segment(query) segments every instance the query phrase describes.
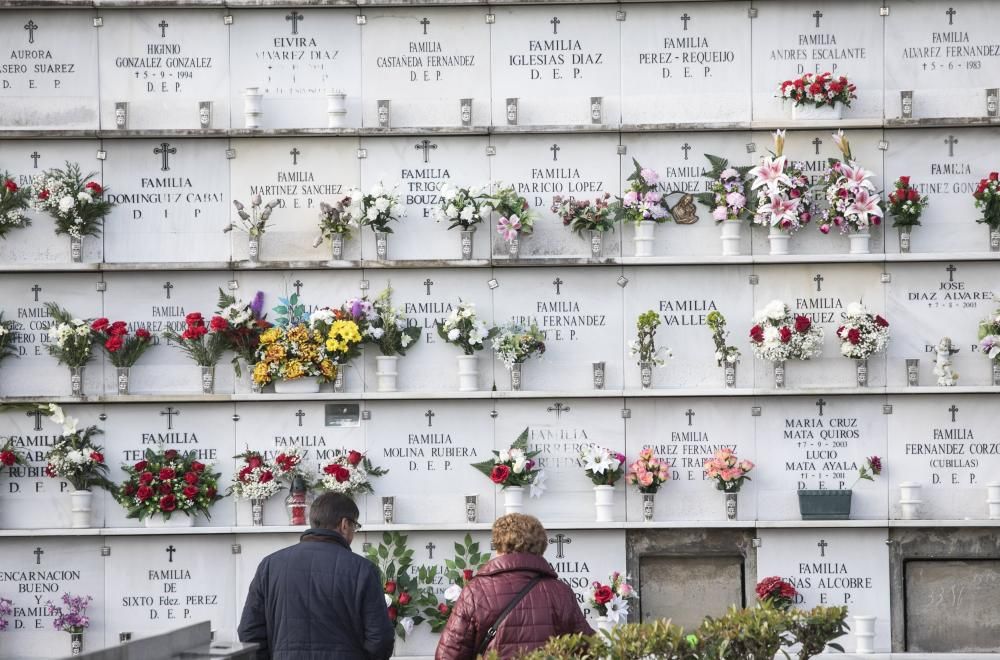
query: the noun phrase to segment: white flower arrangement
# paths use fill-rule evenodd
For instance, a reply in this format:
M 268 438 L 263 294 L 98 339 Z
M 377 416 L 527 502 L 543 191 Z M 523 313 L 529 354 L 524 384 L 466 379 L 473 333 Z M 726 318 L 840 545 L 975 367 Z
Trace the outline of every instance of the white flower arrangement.
M 773 300 L 755 314 L 754 325 L 750 331 L 751 344 L 755 357 L 772 362 L 780 362 L 792 359 L 797 360 L 807 360 L 821 355 L 824 333 L 822 328 L 813 324 L 810 318 L 803 315 L 793 314 L 788 306 L 781 300 Z
M 484 348 L 484 342 L 496 335 L 496 329 L 489 329 L 486 323 L 477 317 L 474 303 L 460 302 L 443 323 L 439 322 L 436 323 L 438 335 L 447 342 L 460 347 L 466 355 L 473 355 Z
M 234 496 L 240 499 L 267 499 L 280 492 L 281 484 L 274 477 L 273 471 L 266 465 L 250 469 L 246 474 L 244 481 L 235 477 L 232 491 Z
M 439 206 L 433 210 L 433 215 L 436 221 L 449 223 L 448 229 L 459 227 L 464 230 L 474 230 L 476 225 L 483 222 L 493 209 L 484 197 L 484 189 L 480 187 L 459 188 L 451 187 L 446 184 L 441 189 L 442 200 Z
M 389 222 L 398 220 L 405 215 L 405 209 L 401 207 L 400 198 L 395 188 L 388 191 L 380 181 L 373 186 L 369 193 L 365 195 L 360 189 L 350 189 L 347 194 L 350 200 L 347 212 L 351 217 L 359 219 L 362 225 L 369 226 L 376 232 L 392 233 Z
M 859 303 L 851 303 L 842 314 L 843 324 L 837 329 L 836 334 L 841 343 L 841 354 L 845 357 L 853 359 L 866 359 L 885 350 L 890 337 L 888 321 L 879 315 L 871 314 Z

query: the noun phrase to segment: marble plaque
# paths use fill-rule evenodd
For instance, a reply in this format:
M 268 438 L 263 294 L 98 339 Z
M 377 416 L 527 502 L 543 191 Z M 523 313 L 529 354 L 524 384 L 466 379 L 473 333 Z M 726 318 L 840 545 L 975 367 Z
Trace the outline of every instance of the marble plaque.
M 814 529 L 791 530 L 765 529 L 757 531 L 762 543 L 757 552 L 758 580 L 774 574 L 790 581 L 799 593 L 795 605 L 805 610 L 819 605 L 848 606 L 848 624 L 854 629 L 854 616 L 876 616 L 874 646 L 876 652 L 888 652 L 890 647 L 889 561 L 886 530 L 872 529 Z M 851 653 L 857 646 L 854 632 L 835 640 Z
M 671 3 L 668 8 L 658 4 L 629 6 L 622 28 L 622 122 L 627 124 L 690 122 L 748 122 L 750 118 L 750 41 L 751 25 L 744 3 L 714 3 Z
M 777 90 L 781 83 L 808 73 L 830 72 L 837 76 L 844 75 L 857 86 L 857 98 L 844 113 L 845 118 L 878 118 L 882 117 L 883 21 L 876 6 L 862 0 L 848 0 L 834 3 L 764 0 L 755 4 L 759 15 L 751 21 L 753 62 L 753 116 L 755 120 L 770 120 L 791 118 L 792 101 L 781 102 Z
M 760 519 L 800 520 L 797 490 L 853 490 L 850 517 L 854 519 L 887 519 L 888 480 L 893 464 L 891 457 L 887 459 L 887 416 L 883 414 L 881 400 L 874 397 L 783 397 L 764 401 L 760 418 L 756 421 L 756 434 L 759 439 L 756 474 Z M 883 457 L 885 472 L 873 482 L 858 479 L 859 470 L 870 456 Z
M 548 534 L 549 538 L 549 547 L 545 557 L 563 582 L 567 583 L 575 592 L 578 603 L 591 624 L 596 629 L 595 621 L 598 615 L 587 603 L 589 591 L 593 582 L 608 583 L 610 575 L 616 571 L 626 575 L 625 556 L 625 537 L 612 531 L 550 530 Z M 637 587 L 637 577 L 633 576 L 629 583 Z M 638 607 L 634 601 L 630 605 Z
M 613 198 L 621 194 L 620 184 L 622 168 L 621 157 L 617 157 L 618 137 L 611 135 L 579 135 L 558 134 L 517 137 L 513 136 L 495 136 L 492 141 L 496 148 L 492 169 L 493 180 L 513 187 L 528 201 L 535 216 L 534 232 L 519 243 L 522 256 L 561 256 L 590 257 L 589 236 L 579 237 L 562 224 L 561 219 L 549 210 L 554 196 L 593 200 L 609 192 Z M 612 257 L 620 255 L 621 231 L 617 226 L 615 231 L 604 234 L 603 257 Z M 497 252 L 503 254 L 507 250 L 501 239 L 494 238 Z
M 728 344 L 739 348 L 742 355 L 737 367 L 737 387 L 751 387 L 753 382 L 753 356 L 746 338 L 752 313 L 754 287 L 749 284 L 750 267 L 728 266 L 705 266 L 701 267 L 627 267 L 623 273 L 629 281 L 624 290 L 625 300 L 624 314 L 625 384 L 628 389 L 639 389 L 641 385 L 638 357 L 629 354 L 628 344 L 637 337 L 636 323 L 639 315 L 651 309 L 660 316 L 661 324 L 655 335 L 656 346 L 673 352 L 670 358 L 664 349 L 660 355 L 667 362 L 653 371 L 653 388 L 701 387 L 720 388 L 725 386 L 724 368 L 717 366 L 715 355 L 716 349 L 706 320 L 709 313 L 719 311 L 726 319 L 729 332 Z M 671 287 L 663 287 L 662 282 L 672 282 Z
M 928 198 L 929 202 L 921 218 L 921 225 L 913 228 L 911 236 L 911 251 L 917 253 L 962 251 L 985 252 L 989 250 L 989 230 L 985 224 L 975 222 L 983 216 L 975 206 L 973 194 L 981 180 L 997 169 L 995 154 L 1000 145 L 1000 139 L 993 129 L 933 129 L 892 133 L 890 148 L 886 153 L 886 175 L 883 183 L 889 193 L 899 175 L 911 176 L 911 185 Z M 898 252 L 897 230 L 889 229 L 890 240 L 886 241 L 887 251 Z
M 831 158 L 844 158 L 832 138 L 836 131 L 826 130 L 788 132 L 783 152 L 789 159 L 802 163 L 804 173 L 808 175 L 812 186 L 819 186 Z M 834 228 L 826 236 L 818 230 L 822 212 L 827 206 L 822 188 L 813 188 L 814 210 L 812 222 L 791 236 L 789 251 L 793 254 L 846 254 L 849 250 L 849 238 Z M 855 160 L 874 174 L 871 180 L 877 191 L 892 189 L 892 180 L 883 177 L 883 153 L 877 149 L 882 136 L 881 132 L 864 130 L 847 130 L 846 134 Z M 892 221 L 886 221 L 871 230 L 870 251 L 875 254 L 883 252 L 887 232 L 895 242 L 895 230 L 885 228 Z M 759 163 L 759 159 L 773 150 L 773 134 L 756 132 L 751 135 L 756 150 L 750 161 L 754 164 Z M 769 245 L 767 240 L 768 228 L 754 224 L 752 250 L 754 255 L 769 255 Z
M 996 88 L 995 72 L 1000 63 L 1000 52 L 995 43 L 993 27 L 1000 21 L 1000 6 L 986 0 L 970 0 L 956 6 L 925 0 L 917 0 L 894 6 L 886 22 L 885 43 L 885 79 L 886 117 L 902 117 L 900 90 L 913 90 L 912 117 L 983 117 L 987 115 L 986 88 Z
M 262 128 L 325 128 L 329 126 L 327 91 L 339 90 L 347 94 L 346 127 L 361 126 L 361 29 L 356 23 L 357 12 L 347 9 L 307 8 L 302 10 L 238 10 L 233 12 L 234 21 L 230 31 L 231 45 L 230 103 L 232 128 L 246 127 L 244 94 L 248 88 L 256 88 L 262 96 L 262 114 L 257 118 Z
M 987 517 L 987 484 L 996 481 L 997 470 L 1000 465 L 1000 447 L 997 443 L 989 407 L 983 405 L 983 400 L 970 396 L 951 396 L 944 394 L 936 397 L 892 397 L 893 413 L 888 420 L 891 437 L 897 439 L 890 448 L 890 465 L 896 466 L 890 471 L 889 498 L 893 518 L 900 517 L 900 482 L 914 482 L 920 484 L 919 518 L 941 520 L 983 519 Z
M 936 385 L 937 377 L 932 373 L 936 356 L 935 347 L 943 337 L 950 337 L 958 353 L 952 356 L 953 368 L 959 375 L 958 385 L 988 385 L 992 381 L 990 360 L 979 351 L 978 324 L 990 316 L 998 307 L 993 297 L 999 294 L 995 265 L 985 262 L 950 263 L 940 262 L 936 264 L 894 264 L 889 270 L 893 280 L 888 286 L 886 306 L 890 323 L 899 330 L 888 345 L 889 385 L 906 385 L 905 359 L 919 359 L 920 385 Z
M 546 491 L 539 498 L 529 498 L 526 491 L 524 512 L 547 522 L 595 522 L 595 498 L 592 481 L 586 476 L 580 453 L 583 447 L 594 444 L 619 452 L 625 452 L 624 425 L 619 400 L 576 399 L 567 401 L 545 400 L 516 400 L 498 401 L 495 443 L 496 450 L 509 448 L 526 427 L 529 431 L 528 442 L 529 450 L 542 452 L 535 459 L 545 474 Z M 613 515 L 615 521 L 623 521 L 625 517 L 625 485 L 623 477 L 615 487 Z M 503 492 L 497 488 L 497 513 L 503 512 Z
M 0 527 L 7 529 L 30 528 L 67 528 L 71 527 L 70 498 L 69 493 L 74 489 L 68 482 L 46 476 L 46 455 L 61 438 L 63 428 L 44 415 L 26 410 L 10 410 L 0 414 L 4 430 L 0 436 L 0 446 L 10 440 L 16 451 L 24 455 L 27 463 L 6 468 L 0 487 Z M 98 419 L 99 409 L 95 406 L 64 406 L 64 413 L 79 420 L 79 428 L 95 425 L 103 429 L 103 423 Z M 102 526 L 106 506 L 114 506 L 113 501 L 104 491 L 95 488 L 92 500 L 92 525 Z M 97 436 L 95 442 L 103 446 L 106 440 L 105 436 Z
M 190 11 L 134 10 L 105 12 L 103 26 L 100 30 L 101 126 L 105 131 L 124 127 L 117 124 L 116 103 L 128 103 L 126 128 L 131 129 L 166 129 L 229 128 L 228 72 L 229 64 L 229 29 L 223 22 L 223 11 Z M 208 126 L 203 125 L 199 112 L 200 102 L 211 102 Z
M 496 20 L 491 30 L 493 82 L 493 125 L 504 125 L 508 122 L 506 98 L 518 98 L 517 123 L 521 125 L 556 124 L 593 124 L 591 97 L 602 97 L 601 124 L 616 124 L 620 122 L 620 23 L 616 21 L 616 6 L 574 6 L 570 12 L 567 7 L 516 7 L 495 10 Z
M 227 145 L 225 140 L 136 140 L 117 142 L 106 146 L 108 157 L 105 163 L 105 183 L 112 189 L 105 197 L 117 205 L 105 221 L 105 255 L 108 262 L 166 262 L 227 261 L 229 257 L 229 237 L 222 231 L 229 212 L 229 172 L 225 152 Z
M 489 523 L 494 519 L 494 484 L 470 465 L 492 458 L 493 434 L 492 404 L 487 401 L 416 401 L 412 402 L 370 402 L 367 407 L 371 412 L 371 420 L 365 423 L 368 440 L 368 456 L 375 465 L 389 470 L 389 475 L 374 480 L 375 495 L 366 498 L 367 521 L 382 522 L 382 496 L 394 496 L 394 523 L 436 523 L 461 524 L 466 522 L 465 496 L 478 496 L 478 521 Z
M 854 360 L 843 357 L 840 352 L 840 342 L 835 333 L 842 321 L 841 315 L 851 302 L 861 302 L 870 312 L 884 315 L 890 322 L 890 334 L 896 326 L 902 333 L 907 324 L 887 306 L 884 285 L 880 283 L 881 266 L 874 264 L 848 264 L 842 265 L 821 264 L 794 266 L 766 266 L 758 268 L 759 284 L 754 287 L 754 313 L 773 300 L 783 300 L 795 314 L 803 314 L 824 329 L 825 337 L 821 355 L 806 361 L 789 361 L 786 365 L 786 388 L 818 387 L 854 387 L 856 383 L 856 365 Z M 772 363 L 754 358 L 747 333 L 753 324 L 752 316 L 746 320 L 728 319 L 736 336 L 743 335 L 747 358 L 754 361 L 755 382 L 758 387 L 770 388 L 774 386 Z M 886 354 L 879 354 L 868 360 L 868 386 L 885 385 Z M 895 340 L 890 339 L 888 354 L 892 355 Z
M 623 355 L 626 351 L 623 335 L 622 319 L 613 312 L 612 307 L 622 296 L 617 280 L 621 273 L 617 268 L 520 269 L 497 272 L 500 285 L 494 292 L 497 324 L 515 322 L 524 327 L 535 325 L 544 333 L 546 350 L 542 356 L 534 356 L 522 365 L 522 390 L 593 390 L 593 362 L 605 362 L 605 389 L 622 388 Z M 497 390 L 510 390 L 509 374 L 503 364 L 496 360 Z
M 697 399 L 691 398 L 628 399 L 626 403 L 632 415 L 626 422 L 626 453 L 629 463 L 634 462 L 642 449 L 651 448 L 657 458 L 670 464 L 669 479 L 656 496 L 653 520 L 657 522 L 675 520 L 702 521 L 726 519 L 725 497 L 705 475 L 703 463 L 721 449 L 730 448 L 739 457 L 761 465 L 763 448 L 756 445 L 749 401 L 730 398 Z M 760 487 L 757 469 L 739 493 L 738 518 L 752 520 L 757 518 L 757 493 Z M 629 522 L 641 522 L 643 518 L 643 496 L 634 486 L 627 486 L 627 509 Z
M 66 161 L 78 163 L 83 174 L 95 173 L 94 180 L 101 182 L 101 162 L 95 158 L 100 143 L 93 141 L 73 140 L 15 141 L 0 141 L 0 171 L 7 171 L 19 187 L 28 188 L 31 184 L 32 177 L 54 168 L 64 169 Z M 49 214 L 29 209 L 25 213 L 33 223 L 25 228 L 11 230 L 6 240 L 0 241 L 0 263 L 71 262 L 69 236 L 55 234 L 55 219 Z M 90 263 L 103 261 L 103 237 L 85 237 L 83 243 L 83 261 Z
M 111 408 L 103 424 L 106 461 L 111 468 L 110 479 L 122 484 L 127 474 L 119 468 L 124 464 L 133 464 L 143 459 L 146 450 L 175 449 L 180 452 L 195 451 L 197 459 L 208 466 L 205 470 L 220 474 L 218 481 L 218 492 L 224 495 L 234 473 L 236 448 L 232 404 L 219 404 L 172 403 L 168 404 L 138 404 Z M 229 526 L 235 524 L 235 506 L 232 498 L 228 497 L 215 503 L 210 509 L 210 520 L 200 513 L 195 519 L 195 526 Z M 144 524 L 136 519 L 129 519 L 124 508 L 109 503 L 106 521 L 107 527 L 140 527 Z
M 302 451 L 304 469 L 315 478 L 320 477 L 321 466 L 333 461 L 337 456 L 353 449 L 366 453 L 365 431 L 361 421 L 349 426 L 332 426 L 327 419 L 329 414 L 343 414 L 352 416 L 359 403 L 350 401 L 302 402 L 237 403 L 236 410 L 239 420 L 236 424 L 236 454 L 248 449 L 261 452 L 267 461 L 271 461 L 279 454 L 294 449 Z M 289 525 L 289 513 L 285 505 L 285 499 L 289 494 L 287 486 L 264 503 L 264 525 Z M 236 500 L 236 519 L 239 526 L 252 525 L 250 502 L 246 500 Z M 374 464 L 384 467 L 383 462 L 373 456 Z M 364 515 L 363 497 L 357 500 Z M 387 478 L 374 479 L 376 485 Z M 375 522 L 381 522 L 380 514 Z
M 15 335 L 13 345 L 18 356 L 5 359 L 3 365 L 3 378 L 0 382 L 0 393 L 6 396 L 65 396 L 71 393 L 69 370 L 48 353 L 47 347 L 50 343 L 48 331 L 53 319 L 46 313 L 45 302 L 54 302 L 81 319 L 93 319 L 100 315 L 101 297 L 97 290 L 98 276 L 81 274 L 56 275 L 34 274 L 5 274 L 0 280 L 0 298 L 5 321 L 12 321 Z M 101 393 L 101 355 L 95 351 L 94 356 L 84 371 L 83 394 L 92 395 Z
M 633 159 L 644 167 L 654 169 L 660 176 L 660 188 L 668 197 L 668 204 L 672 207 L 682 199 L 683 194 L 695 195 L 708 191 L 712 181 L 702 175 L 710 166 L 705 153 L 725 158 L 734 166 L 754 165 L 756 155 L 747 153 L 744 145 L 750 141 L 750 133 L 642 133 L 638 134 L 623 134 L 622 140 L 628 152 L 621 160 L 621 190 L 626 191 L 630 183 L 626 180 L 634 171 Z M 711 216 L 712 208 L 695 201 L 698 214 L 695 224 L 683 225 L 671 221 L 657 226 L 652 254 L 660 256 L 720 255 L 721 251 L 720 227 Z M 634 254 L 634 225 L 627 223 L 622 226 L 623 255 L 630 256 Z M 750 232 L 745 224 L 740 253 L 749 254 Z
M 485 22 L 485 10 L 474 8 L 432 8 L 415 10 L 401 7 L 375 10 L 365 14 L 367 22 L 363 29 L 362 46 L 362 68 L 365 84 L 364 125 L 379 126 L 376 99 L 391 100 L 391 126 L 462 126 L 461 99 L 472 98 L 471 124 L 479 126 L 490 124 L 490 26 Z
M 107 601 L 104 591 L 105 560 L 101 556 L 102 539 L 74 537 L 62 538 L 40 537 L 21 539 L 4 539 L 4 567 L 0 574 L 0 596 L 11 600 L 14 611 L 4 635 L 3 656 L 19 658 L 50 658 L 55 654 L 68 657 L 70 653 L 70 634 L 53 629 L 53 616 L 47 602 L 62 607 L 61 596 L 66 593 L 76 596 L 94 596 L 88 610 L 91 622 L 84 639 L 84 651 L 97 650 L 105 646 L 105 634 L 112 631 L 104 612 Z
M 485 271 L 468 271 L 437 269 L 421 270 L 418 277 L 413 271 L 376 270 L 365 271 L 369 284 L 368 295 L 372 299 L 391 284 L 393 306 L 403 311 L 410 324 L 421 328 L 422 332 L 418 343 L 409 348 L 406 355 L 398 360 L 398 390 L 432 392 L 458 390 L 457 357 L 463 354 L 461 349 L 442 340 L 437 334 L 435 322 L 443 322 L 461 301 L 475 303 L 477 316 L 490 327 L 494 326 L 493 295 L 488 286 L 490 275 Z M 493 359 L 491 342 L 484 340 L 484 350 L 477 352 L 480 390 L 490 390 L 498 379 L 506 378 L 501 365 Z M 375 391 L 375 356 L 380 354 L 376 346 L 366 348 L 365 359 L 368 391 Z
M 231 548 L 235 536 L 217 535 L 199 537 L 175 535 L 171 536 L 130 537 L 109 538 L 103 541 L 111 548 L 110 560 L 115 570 L 106 570 L 107 617 L 122 631 L 132 632 L 133 638 L 144 637 L 204 621 L 210 621 L 217 641 L 235 641 L 238 610 L 244 596 L 237 592 L 237 564 Z
M 391 225 L 393 232 L 388 239 L 388 259 L 393 260 L 420 259 L 461 259 L 461 229 L 448 230 L 449 223 L 435 221 L 434 211 L 442 201 L 441 188 L 476 187 L 487 189 L 490 181 L 490 159 L 486 156 L 487 137 L 425 137 L 364 139 L 361 144 L 367 151 L 367 158 L 361 160 L 363 192 L 368 193 L 374 185 L 380 182 L 388 189 L 395 188 L 406 214 Z M 488 221 L 476 226 L 473 247 L 473 259 L 489 258 L 491 237 L 495 232 L 492 223 Z M 363 232 L 362 251 L 366 259 L 376 259 L 374 231 L 366 227 Z
M 107 286 L 103 315 L 113 322 L 125 320 L 132 335 L 140 327 L 147 329 L 153 336 L 153 344 L 130 370 L 130 394 L 182 393 L 202 394 L 201 368 L 174 343 L 167 340 L 162 334 L 169 328 L 181 333 L 186 329 L 185 318 L 188 313 L 201 312 L 207 324 L 218 307 L 219 289 L 227 290 L 225 273 L 164 272 L 160 273 L 107 273 L 104 278 Z M 215 371 L 215 392 L 220 394 L 233 392 L 233 370 L 230 364 L 231 353 L 226 353 L 217 365 Z M 105 361 L 105 393 L 117 395 L 117 370 L 109 361 Z
M 251 195 L 261 194 L 265 204 L 277 198 L 281 203 L 273 212 L 267 229 L 261 241 L 261 259 L 265 261 L 286 260 L 329 260 L 332 254 L 328 240 L 314 249 L 313 243 L 319 233 L 319 206 L 322 201 L 332 205 L 344 196 L 349 189 L 358 185 L 360 169 L 357 158 L 357 138 L 313 138 L 309 140 L 282 138 L 266 140 L 234 140 L 232 145 L 238 155 L 232 163 L 231 198 L 249 206 Z M 248 259 L 248 237 L 245 231 L 236 229 L 231 232 L 232 250 L 235 261 Z M 345 245 L 345 258 L 356 259 L 360 257 L 359 232 L 355 233 Z M 231 204 L 224 214 L 239 226 L 239 217 Z
M 7 11 L 0 32 L 0 41 L 7 46 L 0 57 L 0 124 L 3 129 L 98 129 L 98 37 L 93 25 L 94 11 L 66 11 L 54 12 L 29 10 L 25 11 Z

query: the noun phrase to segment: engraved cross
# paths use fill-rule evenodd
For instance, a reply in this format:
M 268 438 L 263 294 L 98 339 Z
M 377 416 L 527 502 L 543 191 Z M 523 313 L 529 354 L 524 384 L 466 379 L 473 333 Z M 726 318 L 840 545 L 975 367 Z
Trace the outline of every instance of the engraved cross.
M 953 136 L 955 135 L 950 135 L 943 141 L 948 145 L 949 149 L 949 157 L 954 157 L 954 145 L 958 143 L 958 139 Z
M 438 145 L 431 143 L 430 140 L 425 138 L 419 143 L 415 147 L 416 150 L 423 150 L 423 155 L 424 163 L 429 163 L 429 150 L 436 150 Z
M 688 409 L 684 414 L 687 416 L 688 420 L 688 426 L 692 426 L 693 424 L 693 419 L 692 419 L 695 415 L 696 413 L 692 410 L 694 409 Z
M 44 414 L 40 410 L 36 410 L 25 413 L 27 417 L 34 417 L 34 431 L 42 431 L 41 422 L 41 418 Z
M 38 168 L 38 159 L 40 158 L 40 154 L 36 151 L 32 153 L 29 157 L 29 158 L 33 159 L 33 168 L 36 169 Z
M 436 416 L 432 409 L 429 409 L 425 412 L 424 416 L 427 418 L 428 422 L 428 427 L 432 427 L 432 421 L 434 416 Z
M 286 15 L 286 21 L 292 21 L 292 34 L 297 36 L 298 32 L 298 21 L 304 20 L 304 16 L 297 11 L 293 11 L 288 15 Z
M 301 427 L 303 426 L 303 418 L 305 415 L 304 411 L 302 409 L 298 409 L 295 415 L 298 419 L 298 426 Z
M 429 542 L 425 547 L 428 551 L 429 555 L 429 559 L 433 559 L 433 554 L 434 548 L 435 550 L 437 546 L 432 542 Z
M 557 295 L 561 295 L 561 286 L 565 283 L 561 280 L 562 279 L 558 277 L 551 283 L 556 287 L 556 291 Z
M 817 9 L 812 16 L 815 20 L 815 27 L 818 28 L 820 27 L 820 20 L 824 15 L 821 11 Z
M 554 405 L 547 408 L 548 412 L 557 412 L 557 419 L 561 417 L 561 412 L 569 412 L 571 409 L 560 402 L 556 402 Z
M 815 154 L 818 155 L 819 153 L 820 147 L 823 143 L 823 139 L 822 141 L 819 137 L 816 137 L 812 142 L 815 148 Z
M 423 34 L 426 35 L 427 33 L 427 27 L 430 23 L 429 18 L 428 20 L 425 16 L 420 22 L 420 23 L 423 27 Z
M 554 143 L 549 149 L 553 154 L 553 161 L 557 161 L 557 154 L 559 150 L 560 152 L 560 147 L 556 144 Z
M 300 154 L 300 151 L 296 148 L 298 147 L 294 147 L 289 153 L 293 158 L 293 165 L 297 165 L 297 159 Z
M 949 21 L 949 25 L 953 25 L 953 19 L 954 15 L 958 12 L 951 7 L 949 7 L 949 9 L 945 12 L 948 17 Z
M 34 284 L 31 290 L 34 294 L 34 301 L 37 302 L 39 301 L 39 296 L 38 294 L 43 290 L 42 289 L 39 285 L 35 284 Z
M 824 540 L 826 539 L 821 539 L 819 543 L 816 545 L 820 548 L 822 557 L 825 557 L 825 552 L 826 546 L 827 548 L 829 544 Z
M 171 543 L 165 550 L 165 552 L 167 552 L 169 556 L 169 562 L 172 563 L 173 561 L 173 556 L 176 551 L 176 549 Z
M 171 147 L 169 143 L 164 142 L 158 147 L 154 148 L 153 153 L 156 155 L 161 155 L 162 157 L 161 171 L 169 171 L 169 154 L 176 154 L 177 148 Z
M 684 153 L 684 161 L 688 160 L 689 156 L 689 151 L 691 150 L 691 146 L 687 143 L 685 142 L 681 147 L 681 149 Z
M 24 25 L 24 29 L 29 32 L 29 43 L 34 43 L 34 33 L 38 28 L 37 24 L 35 24 L 33 20 L 29 20 L 27 24 Z
M 945 269 L 949 274 L 949 282 L 954 282 L 954 273 L 958 270 L 953 264 L 949 264 L 949 266 Z M 36 299 L 37 301 L 37 296 Z
M 41 555 L 44 554 L 44 549 L 43 551 L 41 547 L 36 547 L 36 548 L 33 552 L 33 553 L 36 557 L 36 565 L 40 565 L 40 563 Z
M 301 293 L 301 288 L 305 285 L 300 281 L 302 280 L 297 279 L 293 284 L 292 286 L 294 287 L 296 291 L 296 295 L 300 295 Z
M 824 412 L 824 408 L 827 403 L 823 398 L 818 398 L 815 405 L 819 408 L 819 416 L 823 416 Z
M 684 25 L 683 26 L 683 30 L 686 31 L 688 30 L 688 23 L 691 18 L 687 13 L 684 13 L 680 18 Z
M 562 22 L 557 18 L 559 17 L 554 17 L 550 20 L 550 24 L 552 24 L 553 28 L 553 34 L 557 34 L 558 25 Z
M 956 415 L 959 410 L 957 406 L 953 404 L 948 410 L 951 414 L 951 420 L 953 423 L 956 422 Z
M 168 26 L 169 28 L 169 24 L 164 20 L 160 20 L 162 21 L 158 24 L 158 26 L 161 30 L 161 38 L 165 38 L 165 31 Z
M 168 430 L 172 430 L 172 417 L 175 415 L 179 415 L 179 411 L 174 410 L 172 407 L 168 406 L 165 410 L 160 412 L 160 416 L 167 416 L 168 420 Z
M 162 287 L 166 292 L 166 298 L 169 299 L 171 298 L 171 290 L 175 287 L 170 281 L 166 281 Z
M 557 546 L 556 558 L 561 559 L 565 558 L 564 551 L 564 544 L 571 544 L 571 538 L 562 533 L 559 533 L 554 536 L 556 537 L 548 539 L 550 544 L 556 544 Z
M 812 280 L 816 283 L 816 288 L 817 292 L 821 291 L 822 283 L 825 278 L 821 274 L 817 273 Z
M 429 296 L 431 295 L 431 288 L 434 283 L 430 278 L 427 278 L 423 283 L 426 289 L 426 295 Z

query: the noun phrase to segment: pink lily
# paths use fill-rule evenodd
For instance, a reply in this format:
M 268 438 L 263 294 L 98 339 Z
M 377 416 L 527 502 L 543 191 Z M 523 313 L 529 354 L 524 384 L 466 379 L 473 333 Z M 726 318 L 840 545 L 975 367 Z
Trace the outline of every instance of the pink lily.
M 755 177 L 752 187 L 755 190 L 765 185 L 768 186 L 769 191 L 774 192 L 778 190 L 779 183 L 791 187 L 791 179 L 784 173 L 784 169 L 786 162 L 786 157 L 780 156 L 776 158 L 767 157 L 763 158 L 760 165 L 749 172 Z
M 850 214 L 856 214 L 866 218 L 869 214 L 880 218 L 883 216 L 883 212 L 879 205 L 879 197 L 870 193 L 866 188 L 859 188 L 855 193 L 855 198 L 853 203 L 848 207 L 847 212 Z
M 514 214 L 509 217 L 500 217 L 497 224 L 497 232 L 503 237 L 505 241 L 509 242 L 518 237 L 522 226 L 519 219 Z
M 771 226 L 781 226 L 783 221 L 787 221 L 789 227 L 797 223 L 800 198 L 788 199 L 780 195 L 771 193 L 769 202 L 759 207 L 758 213 L 771 216 Z
M 875 189 L 869 178 L 875 174 L 871 171 L 866 170 L 861 166 L 854 163 L 841 165 L 841 174 L 846 181 L 845 186 L 850 190 L 861 188 Z

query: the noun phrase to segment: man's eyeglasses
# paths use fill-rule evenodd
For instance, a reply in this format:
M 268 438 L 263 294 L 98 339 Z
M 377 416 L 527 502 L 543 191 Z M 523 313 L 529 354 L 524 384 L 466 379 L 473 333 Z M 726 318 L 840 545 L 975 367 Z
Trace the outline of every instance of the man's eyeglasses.
M 354 531 L 356 532 L 361 530 L 362 528 L 362 524 L 355 520 L 352 520 L 348 519 L 348 521 L 352 526 Z

